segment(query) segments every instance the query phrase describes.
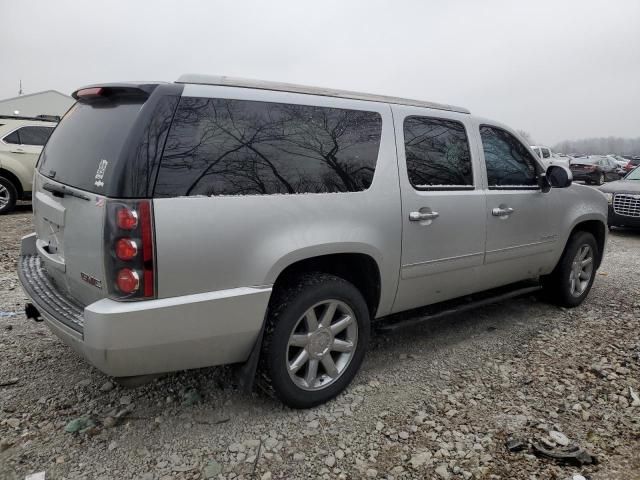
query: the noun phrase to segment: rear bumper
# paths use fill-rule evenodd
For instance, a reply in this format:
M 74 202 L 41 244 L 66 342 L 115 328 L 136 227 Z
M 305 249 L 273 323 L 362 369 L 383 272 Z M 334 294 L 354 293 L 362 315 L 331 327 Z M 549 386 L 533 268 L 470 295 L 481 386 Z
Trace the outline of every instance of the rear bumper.
M 24 270 L 24 257 L 34 256 L 36 236 L 32 234 L 22 239 L 21 259 L 18 266 L 20 280 L 27 295 L 38 309 L 49 328 L 62 340 L 104 373 L 116 377 L 150 374 L 240 362 L 247 359 L 262 327 L 272 287 L 247 287 L 146 301 L 124 302 L 103 299 L 79 309 L 78 324 L 70 323 L 63 312 L 51 306 L 52 299 L 64 298 L 53 285 L 37 287 Z

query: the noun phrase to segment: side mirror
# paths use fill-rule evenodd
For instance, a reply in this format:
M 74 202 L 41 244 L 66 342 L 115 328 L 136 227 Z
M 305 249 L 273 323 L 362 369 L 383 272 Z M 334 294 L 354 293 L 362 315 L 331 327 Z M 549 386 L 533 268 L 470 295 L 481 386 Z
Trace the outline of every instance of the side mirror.
M 552 188 L 565 188 L 569 187 L 572 183 L 572 175 L 571 171 L 567 168 L 561 165 L 552 165 L 548 167 L 545 177 Z

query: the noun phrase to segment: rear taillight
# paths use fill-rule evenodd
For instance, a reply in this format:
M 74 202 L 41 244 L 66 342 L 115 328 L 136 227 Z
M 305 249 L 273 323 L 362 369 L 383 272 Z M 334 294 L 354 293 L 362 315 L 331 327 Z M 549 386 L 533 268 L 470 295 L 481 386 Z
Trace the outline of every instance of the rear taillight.
M 135 293 L 139 289 L 140 283 L 140 278 L 137 272 L 129 268 L 123 268 L 118 271 L 116 278 L 116 284 L 118 289 L 121 293 L 130 294 Z
M 128 238 L 122 238 L 117 241 L 115 247 L 116 256 L 121 260 L 125 261 L 129 261 L 134 259 L 138 253 L 138 249 L 135 240 Z
M 106 263 L 106 273 L 109 280 L 109 292 L 111 297 L 118 300 L 135 300 L 155 298 L 154 242 L 152 205 L 150 200 L 123 201 L 117 200 L 108 200 L 105 229 Z
M 127 207 L 121 207 L 116 210 L 116 221 L 118 228 L 129 231 L 135 229 L 138 225 L 138 216 L 136 211 L 131 209 Z

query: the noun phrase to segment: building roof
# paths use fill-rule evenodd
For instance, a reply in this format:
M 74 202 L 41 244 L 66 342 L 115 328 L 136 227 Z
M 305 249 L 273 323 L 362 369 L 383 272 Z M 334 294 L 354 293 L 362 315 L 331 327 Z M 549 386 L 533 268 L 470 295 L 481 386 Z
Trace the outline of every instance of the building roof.
M 0 103 L 24 98 L 34 96 L 50 93 L 53 93 L 62 96 L 71 100 L 74 100 L 69 96 L 64 94 L 56 90 L 48 90 L 26 94 L 8 98 L 2 99 L 0 99 Z
M 233 77 L 196 74 L 184 74 L 176 82 L 181 83 L 227 86 L 288 92 L 351 99 L 405 105 L 423 107 L 469 114 L 471 112 L 464 108 L 451 105 L 425 101 L 408 99 L 396 97 L 333 89 L 259 80 L 246 79 Z

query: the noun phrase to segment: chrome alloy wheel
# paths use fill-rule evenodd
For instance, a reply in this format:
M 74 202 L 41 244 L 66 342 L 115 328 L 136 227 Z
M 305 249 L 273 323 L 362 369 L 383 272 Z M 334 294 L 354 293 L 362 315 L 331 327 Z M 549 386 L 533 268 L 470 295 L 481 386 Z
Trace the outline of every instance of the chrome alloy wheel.
M 591 246 L 587 244 L 584 244 L 580 247 L 579 247 L 572 263 L 569 279 L 569 284 L 571 295 L 575 297 L 581 296 L 587 288 L 592 277 L 594 265 L 594 255 Z
M 0 184 L 0 209 L 4 208 L 9 204 L 10 198 L 10 193 L 9 191 L 4 185 Z
M 307 310 L 299 319 L 290 335 L 287 347 L 287 370 L 291 379 L 300 388 L 306 390 L 321 390 L 336 381 L 345 372 L 353 357 L 358 343 L 358 323 L 352 310 L 346 303 L 333 299 L 318 303 Z

